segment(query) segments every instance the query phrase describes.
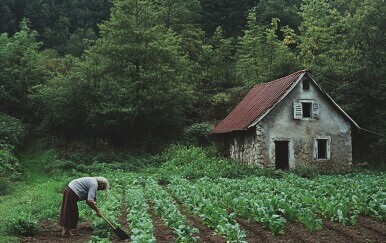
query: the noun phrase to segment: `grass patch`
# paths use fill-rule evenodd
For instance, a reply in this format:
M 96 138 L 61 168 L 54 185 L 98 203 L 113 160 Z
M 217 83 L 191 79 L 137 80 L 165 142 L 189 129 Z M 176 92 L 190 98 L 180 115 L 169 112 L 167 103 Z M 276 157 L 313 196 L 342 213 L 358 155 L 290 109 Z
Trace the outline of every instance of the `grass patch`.
M 0 241 L 0 243 L 20 243 L 20 239 L 18 237 L 14 236 L 2 236 L 0 235 L 1 236 Z
M 41 169 L 45 163 L 49 163 L 53 158 L 51 152 L 44 152 L 40 143 L 35 143 L 24 151 L 23 155 L 19 157 L 20 164 L 24 167 L 25 171 L 20 181 L 11 183 L 9 186 L 11 189 L 8 194 L 0 196 L 0 226 L 0 238 L 3 239 L 5 238 L 12 242 L 13 237 L 9 237 L 10 235 L 14 236 L 18 234 L 32 234 L 36 233 L 37 228 L 35 228 L 37 222 L 43 219 L 47 219 L 56 220 L 60 207 L 62 196 L 58 191 L 62 191 L 67 182 L 63 182 L 63 179 L 59 176 L 51 178 L 44 174 Z
M 63 186 L 63 182 L 59 181 L 51 181 L 42 182 L 36 182 L 20 183 L 14 186 L 14 191 L 8 195 L 0 197 L 0 217 L 3 219 L 0 223 L 0 236 L 5 235 L 6 229 L 10 227 L 10 223 L 15 219 L 18 219 L 22 215 L 33 215 L 33 218 L 37 220 L 46 219 L 50 219 L 54 220 L 58 214 L 60 206 L 62 195 L 57 192 Z

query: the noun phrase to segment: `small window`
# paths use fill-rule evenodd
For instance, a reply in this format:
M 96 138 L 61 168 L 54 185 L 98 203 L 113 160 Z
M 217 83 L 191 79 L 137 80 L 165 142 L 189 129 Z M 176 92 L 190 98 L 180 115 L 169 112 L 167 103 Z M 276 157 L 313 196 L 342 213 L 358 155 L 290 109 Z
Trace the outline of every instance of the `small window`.
M 305 79 L 304 78 L 302 82 L 303 86 L 303 90 L 309 90 L 310 86 L 310 83 L 308 78 Z
M 294 119 L 303 119 L 307 120 L 312 119 L 319 119 L 319 104 L 313 100 L 299 100 L 299 102 L 294 102 L 293 106 L 294 110 Z
M 316 138 L 314 141 L 314 159 L 319 160 L 329 160 L 330 158 L 330 143 L 331 139 L 329 138 Z

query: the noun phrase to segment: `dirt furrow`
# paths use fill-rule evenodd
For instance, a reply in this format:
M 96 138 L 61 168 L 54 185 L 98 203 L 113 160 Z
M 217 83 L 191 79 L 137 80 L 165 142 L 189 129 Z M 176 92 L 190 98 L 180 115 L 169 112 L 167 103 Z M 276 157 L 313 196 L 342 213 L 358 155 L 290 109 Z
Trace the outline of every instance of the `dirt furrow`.
M 200 242 L 211 243 L 225 243 L 226 239 L 219 235 L 218 235 L 212 230 L 208 227 L 202 224 L 202 222 L 200 218 L 196 216 L 188 210 L 178 198 L 174 197 L 174 195 L 166 188 L 164 188 L 170 195 L 174 200 L 179 207 L 180 211 L 180 213 L 184 215 L 187 219 L 189 225 L 199 230 L 199 234 Z
M 150 213 L 154 229 L 154 235 L 156 239 L 156 242 L 164 243 L 168 243 L 175 242 L 176 237 L 175 236 L 173 232 L 173 229 L 167 226 L 159 215 L 156 214 L 153 207 L 153 204 L 149 201 L 148 203 L 150 211 Z

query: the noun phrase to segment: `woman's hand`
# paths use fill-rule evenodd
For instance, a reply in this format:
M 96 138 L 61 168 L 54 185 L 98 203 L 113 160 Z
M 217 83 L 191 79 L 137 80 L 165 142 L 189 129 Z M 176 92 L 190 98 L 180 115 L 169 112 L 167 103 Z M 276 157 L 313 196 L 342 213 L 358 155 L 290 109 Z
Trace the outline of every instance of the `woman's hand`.
M 86 202 L 88 205 L 90 207 L 94 210 L 99 217 L 102 217 L 103 215 L 97 206 L 97 203 L 95 201 L 91 200 L 87 200 Z

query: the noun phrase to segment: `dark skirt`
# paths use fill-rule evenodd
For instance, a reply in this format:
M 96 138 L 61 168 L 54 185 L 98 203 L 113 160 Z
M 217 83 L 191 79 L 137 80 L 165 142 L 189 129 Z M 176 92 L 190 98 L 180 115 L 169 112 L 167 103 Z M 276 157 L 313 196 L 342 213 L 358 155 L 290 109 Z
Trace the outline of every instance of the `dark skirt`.
M 60 226 L 63 226 L 70 229 L 76 229 L 79 218 L 79 213 L 77 204 L 78 198 L 78 196 L 72 191 L 70 187 L 67 186 L 63 194 L 63 198 L 61 208 L 59 223 Z

